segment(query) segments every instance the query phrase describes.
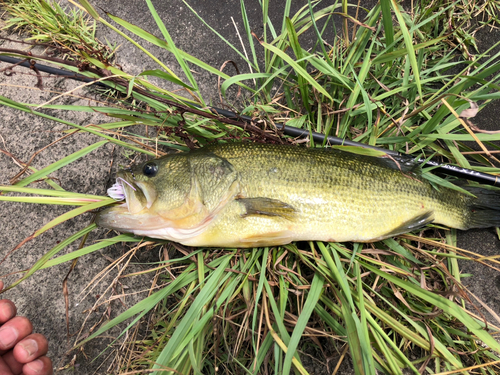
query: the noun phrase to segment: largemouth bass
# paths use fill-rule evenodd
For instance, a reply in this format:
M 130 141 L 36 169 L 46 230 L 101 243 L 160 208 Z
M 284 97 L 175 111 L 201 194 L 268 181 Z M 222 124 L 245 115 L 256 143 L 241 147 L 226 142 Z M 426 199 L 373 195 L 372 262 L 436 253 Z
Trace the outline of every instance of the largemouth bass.
M 125 199 L 125 203 L 105 210 L 98 215 L 97 222 L 100 226 L 138 235 L 175 241 L 189 246 L 224 247 L 247 247 L 279 245 L 302 240 L 371 242 L 411 231 L 432 222 L 463 230 L 500 225 L 500 194 L 491 190 L 473 189 L 474 197 L 443 187 L 435 189 L 409 166 L 387 158 L 369 157 L 333 149 L 318 149 L 289 146 L 245 143 L 229 143 L 211 146 L 185 153 L 168 155 L 118 173 L 116 183 L 107 193 L 116 199 Z

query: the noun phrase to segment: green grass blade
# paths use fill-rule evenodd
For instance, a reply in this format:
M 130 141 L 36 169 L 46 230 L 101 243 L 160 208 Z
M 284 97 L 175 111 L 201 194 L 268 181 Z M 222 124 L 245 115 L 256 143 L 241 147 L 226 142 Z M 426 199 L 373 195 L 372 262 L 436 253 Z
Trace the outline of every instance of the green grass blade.
M 257 322 L 259 315 L 259 302 L 262 298 L 262 294 L 264 287 L 264 283 L 266 271 L 266 265 L 268 257 L 269 252 L 269 248 L 265 247 L 262 256 L 262 262 L 260 265 L 260 271 L 257 289 L 255 293 L 255 300 L 253 312 L 251 325 L 253 332 L 257 332 Z M 252 344 L 255 349 L 257 346 L 255 335 L 252 335 Z
M 359 327 L 358 334 L 360 337 L 360 344 L 362 349 L 363 361 L 364 367 L 367 373 L 374 374 L 376 373 L 375 368 L 373 357 L 371 354 L 371 346 L 368 326 L 367 321 L 369 314 L 365 308 L 365 299 L 363 293 L 363 289 L 362 280 L 359 262 L 356 262 L 354 267 L 355 267 L 357 299 L 357 303 L 359 312 Z M 354 257 L 354 251 L 353 254 Z
M 237 287 L 241 280 L 241 275 L 235 276 L 228 272 L 220 281 L 218 290 L 222 289 L 222 293 L 218 296 L 217 300 L 212 302 L 213 308 L 206 308 L 206 305 L 202 310 L 202 317 L 193 324 L 188 335 L 183 337 L 181 343 L 179 344 L 179 348 L 185 348 L 200 333 L 206 328 L 208 323 L 213 317 L 214 312 L 226 301 L 230 298 L 234 291 Z M 179 354 L 181 353 L 174 353 L 174 357 Z M 232 279 L 228 284 L 225 282 L 230 280 L 228 279 Z M 202 288 L 205 286 L 197 285 Z
M 383 272 L 376 268 L 365 264 L 364 266 L 369 270 L 403 288 L 408 292 L 428 302 L 459 320 L 463 324 L 471 331 L 492 350 L 494 350 L 498 353 L 500 353 L 500 345 L 490 334 L 486 332 L 480 324 L 457 305 L 451 301 L 441 296 L 423 289 L 414 284 L 396 277 L 388 273 Z
M 254 375 L 261 374 L 261 366 L 266 358 L 267 355 L 273 343 L 273 339 L 271 334 L 269 333 L 268 333 L 262 343 L 255 359 L 255 369 L 253 373 L 251 374 Z
M 153 365 L 153 369 L 161 369 L 161 365 L 171 363 L 180 353 L 184 349 L 180 345 L 190 330 L 194 321 L 197 319 L 203 308 L 213 297 L 218 290 L 218 286 L 228 264 L 232 256 L 225 256 L 220 264 L 215 271 L 213 271 L 206 281 L 205 285 L 201 290 L 184 317 L 176 328 L 171 338 L 156 360 L 157 364 Z M 152 374 L 159 374 L 157 371 Z
M 353 100 L 357 101 L 357 96 L 361 93 L 364 105 L 364 109 L 363 111 L 367 117 L 367 129 L 366 133 L 362 135 L 362 137 L 365 137 L 367 132 L 369 134 L 372 132 L 372 127 L 373 123 L 372 118 L 372 110 L 371 106 L 372 104 L 367 92 L 364 88 L 363 82 L 366 78 L 369 67 L 364 65 L 370 59 L 366 59 L 362 66 L 358 76 L 354 72 L 351 67 L 352 72 L 357 84 L 349 99 L 349 103 L 352 99 Z M 375 146 L 375 138 L 371 137 L 370 138 L 373 142 L 368 143 Z M 348 118 L 347 116 L 344 116 L 344 120 Z M 348 103 L 347 107 L 352 108 Z M 360 141 L 360 139 L 355 139 L 356 141 Z M 371 46 L 369 51 L 371 53 Z
M 88 194 L 83 194 L 71 192 L 57 190 L 43 189 L 14 186 L 10 185 L 6 186 L 0 185 L 0 191 L 12 192 L 32 194 L 52 196 L 53 197 L 65 197 L 79 199 L 100 200 L 109 199 L 105 196 L 92 195 Z
M 254 69 L 258 72 L 260 71 L 258 61 L 258 59 L 255 48 L 254 38 L 252 35 L 252 30 L 249 21 L 245 5 L 244 0 L 240 0 L 240 5 L 243 21 L 244 28 L 247 36 L 248 42 L 250 46 L 252 56 L 253 60 L 253 69 Z
M 322 94 L 330 100 L 333 100 L 331 96 L 327 93 L 325 89 L 319 85 L 319 83 L 315 80 L 296 62 L 291 58 L 284 52 L 273 46 L 267 43 L 261 43 L 267 49 L 280 57 L 285 61 L 301 76 L 313 87 Z
M 84 236 L 89 233 L 97 227 L 96 224 L 93 223 L 69 237 L 62 241 L 50 250 L 43 255 L 21 278 L 17 280 L 4 290 L 11 289 L 34 274 L 37 270 L 45 268 L 46 265 L 52 257 L 69 245 L 78 239 Z
M 303 69 L 301 70 L 306 71 L 306 66 L 305 61 L 300 61 L 303 57 L 303 52 L 298 40 L 298 37 L 293 24 L 291 20 L 287 16 L 284 21 L 284 29 L 286 25 L 286 29 L 288 34 L 289 42 L 296 57 L 296 60 L 299 60 L 298 65 Z M 306 110 L 306 111 L 310 113 L 309 96 L 309 89 L 307 85 L 307 82 L 303 76 L 299 75 L 298 78 L 298 87 L 301 94 L 303 104 Z
M 112 320 L 106 323 L 90 336 L 79 343 L 75 348 L 81 347 L 81 346 L 110 329 L 123 322 L 139 314 L 135 320 L 139 319 L 146 314 L 152 309 L 161 301 L 169 295 L 186 286 L 196 279 L 196 274 L 191 272 L 195 267 L 192 263 L 186 270 L 182 277 L 178 277 L 165 287 L 139 302 Z M 121 335 L 125 333 L 130 326 L 130 324 L 122 333 Z
M 145 40 L 157 46 L 165 49 L 171 52 L 171 47 L 167 43 L 142 29 L 118 17 L 108 14 L 111 19 L 123 27 Z M 226 74 L 189 54 L 181 50 L 177 50 L 181 57 L 189 62 L 198 66 L 204 70 L 225 79 L 231 78 Z M 112 28 L 118 32 L 130 41 L 139 46 L 138 44 L 129 37 L 111 25 L 108 26 Z M 172 71 L 162 64 L 160 66 L 173 76 L 175 76 Z M 250 87 L 240 84 L 240 86 L 250 91 L 254 91 Z
M 50 260 L 45 262 L 40 268 L 41 269 L 49 268 L 53 266 L 57 265 L 73 260 L 82 256 L 87 255 L 93 252 L 118 243 L 127 242 L 138 242 L 142 241 L 142 239 L 131 234 L 123 234 L 111 238 L 102 240 L 95 244 L 73 251 L 69 253 Z
M 66 198 L 42 197 L 33 197 L 17 196 L 13 197 L 9 196 L 0 196 L 0 201 L 7 201 L 25 203 L 32 203 L 54 205 L 63 205 L 84 206 L 97 201 L 101 201 L 102 200 L 90 199 Z
M 414 263 L 420 265 L 424 264 L 423 263 L 417 259 L 415 257 L 412 253 L 399 244 L 394 238 L 389 238 L 384 240 L 383 239 L 384 244 L 390 249 L 395 252 L 399 254 L 404 258 L 405 258 Z
M 78 0 L 79 2 L 92 17 L 96 19 L 99 19 L 100 17 L 96 10 L 90 4 L 87 0 Z
M 372 65 L 385 63 L 387 62 L 391 62 L 408 54 L 407 48 L 402 48 L 404 49 L 400 49 L 390 52 L 386 52 L 379 55 L 372 60 Z M 416 51 L 430 47 L 437 44 L 442 41 L 446 39 L 446 36 L 440 36 L 440 37 L 414 45 L 413 46 L 413 50 Z
M 323 42 L 322 41 L 323 38 L 321 34 L 318 29 L 315 16 L 314 15 L 312 1 L 308 0 L 308 7 L 309 13 L 316 36 L 318 42 L 321 47 L 323 53 L 323 57 L 325 61 L 331 63 L 330 59 L 327 52 Z
M 319 300 L 324 284 L 324 280 L 319 274 L 315 274 L 311 284 L 309 292 L 302 311 L 297 321 L 290 339 L 283 366 L 283 374 L 289 374 L 292 364 L 292 359 L 300 343 L 300 340 L 306 327 L 312 313 Z
M 364 359 L 365 354 L 361 345 L 360 338 L 358 334 L 358 328 L 359 326 L 356 321 L 356 316 L 354 312 L 349 308 L 349 304 L 342 292 L 339 296 L 341 304 L 342 316 L 345 323 L 349 348 L 352 358 L 354 370 L 356 375 L 376 375 L 365 372 Z
M 59 216 L 48 223 L 41 228 L 36 231 L 31 237 L 34 238 L 65 221 L 84 213 L 91 211 L 104 206 L 109 205 L 115 202 L 113 199 L 109 198 L 109 199 L 98 202 L 88 204 L 82 207 L 79 207 Z
M 400 334 L 400 335 L 424 350 L 429 351 L 430 347 L 428 335 L 426 330 L 415 322 L 412 318 L 405 314 L 394 306 L 393 305 L 394 312 L 403 318 L 415 331 L 413 331 L 404 325 L 397 319 L 395 315 L 378 308 L 375 304 L 370 302 L 371 303 L 367 303 L 367 308 L 385 324 Z M 444 344 L 439 341 L 434 342 L 436 352 L 448 362 L 457 368 L 462 367 L 461 362 L 454 357 Z M 385 297 L 376 292 L 373 292 L 386 303 L 390 303 Z
M 288 20 L 290 16 L 291 0 L 286 0 L 286 1 L 285 5 L 283 9 L 282 24 L 282 28 L 281 33 L 284 34 L 288 26 L 286 24 L 287 18 Z
M 394 30 L 392 21 L 391 6 L 391 0 L 380 0 L 382 15 L 382 20 L 384 28 L 385 36 L 385 45 L 390 46 L 394 43 Z M 387 52 L 391 52 L 393 48 L 389 47 Z
M 174 73 L 157 58 L 134 40 L 120 30 L 116 28 L 105 20 L 99 16 L 99 15 L 95 10 L 88 2 L 87 0 L 78 0 L 82 5 L 85 10 L 96 20 L 102 23 L 116 32 L 122 36 L 126 39 L 131 43 L 148 55 L 149 57 L 170 74 L 175 77 L 178 78 Z M 139 30 L 145 33 L 142 29 L 138 28 L 134 25 L 127 23 L 127 26 L 122 25 L 128 30 L 134 33 Z M 120 19 L 111 14 L 107 13 L 108 16 L 116 22 L 116 19 Z M 71 0 L 69 1 L 73 3 L 78 6 L 78 5 Z
M 100 141 L 89 146 L 63 158 L 58 161 L 19 181 L 15 183 L 15 186 L 25 186 L 29 184 L 34 181 L 41 179 L 45 177 L 51 173 L 79 159 L 84 156 L 103 145 L 109 142 L 107 141 Z
M 183 57 L 179 52 L 174 43 L 163 22 L 156 11 L 155 7 L 153 5 L 151 0 L 146 0 L 149 9 L 158 27 L 170 48 L 170 50 L 174 55 L 186 76 L 191 84 L 192 88 L 193 86 L 197 92 L 199 91 L 197 83 Z M 199 98 L 203 101 L 200 95 Z
M 420 137 L 423 139 L 434 140 L 440 139 L 443 140 L 466 141 L 470 141 L 474 142 L 475 140 L 469 133 L 463 134 L 437 134 L 424 134 Z M 500 141 L 500 133 L 487 134 L 485 133 L 475 133 L 476 137 L 482 142 L 495 141 Z
M 380 351 L 384 359 L 376 362 L 381 362 L 382 365 L 388 366 L 386 372 L 392 375 L 403 375 L 402 369 L 398 365 L 393 356 L 387 345 L 383 341 L 378 332 L 372 329 L 372 336 L 375 340 L 376 346 Z M 416 375 L 420 375 L 418 371 L 417 371 Z
M 312 57 L 309 61 L 314 67 L 324 74 L 332 77 L 339 81 L 342 86 L 351 91 L 354 89 L 355 85 L 353 82 L 351 82 L 349 77 L 340 73 L 334 66 L 330 66 L 328 63 L 321 59 Z
M 144 153 L 151 156 L 156 156 L 155 152 L 148 151 L 119 140 L 95 130 L 90 128 L 84 127 L 68 121 L 39 112 L 35 111 L 24 105 L 16 102 L 14 102 L 7 98 L 0 96 L 0 105 L 5 105 L 9 107 L 13 108 L 29 113 L 45 118 L 55 121 L 98 136 L 102 138 L 106 139 L 111 143 L 125 147 L 134 150 L 134 151 Z
M 190 90 L 194 90 L 196 89 L 186 84 L 180 80 L 176 77 L 168 73 L 166 73 L 158 69 L 154 69 L 152 70 L 147 70 L 138 75 L 141 76 L 154 76 L 168 81 L 184 87 Z
M 241 81 L 246 80 L 261 78 L 267 78 L 272 77 L 272 74 L 268 73 L 250 73 L 246 74 L 240 74 L 232 77 L 226 80 L 221 86 L 221 92 L 224 97 L 226 94 L 227 89 L 232 85 L 236 83 Z
M 409 59 L 412 69 L 413 76 L 417 87 L 421 104 L 424 99 L 420 79 L 420 75 L 416 58 L 415 50 L 413 46 L 413 39 L 407 27 L 396 0 L 391 0 L 394 12 L 399 23 L 400 28 L 404 38 L 405 44 L 407 51 L 407 58 Z
M 281 315 L 280 309 L 276 303 L 276 299 L 267 279 L 264 279 L 264 286 L 266 290 L 267 295 L 269 304 L 271 306 L 271 310 L 275 317 L 277 317 L 275 323 L 278 328 L 280 338 L 288 348 L 290 336 L 284 324 L 283 320 L 279 319 Z
M 249 42 L 254 58 L 254 62 L 253 63 L 237 48 L 226 39 L 223 35 L 218 32 L 210 25 L 193 9 L 189 3 L 183 0 L 183 2 L 199 20 L 215 34 L 219 39 L 223 41 L 244 60 L 248 64 L 254 69 L 258 70 L 258 63 L 256 59 L 254 46 L 253 43 L 253 38 L 250 33 Z M 244 6 L 242 0 L 241 2 L 242 15 L 244 22 L 245 28 L 247 31 L 247 36 L 249 28 L 247 30 L 248 24 L 248 18 L 245 19 L 246 13 L 242 10 L 244 10 Z
M 343 270 L 342 264 L 336 252 L 335 243 L 328 248 L 321 242 L 316 242 L 329 268 L 329 271 L 334 280 L 340 287 L 340 291 L 336 292 L 341 303 L 341 307 L 342 317 L 345 323 L 349 347 L 353 360 L 353 364 L 356 375 L 376 375 L 373 369 L 369 358 L 371 351 L 368 344 L 365 340 L 366 335 L 364 331 L 368 328 L 366 325 L 362 326 L 356 312 L 350 288 L 348 284 L 347 277 Z
M 366 47 L 370 41 L 373 35 L 373 31 L 370 29 L 364 27 L 360 27 L 357 32 L 354 40 L 347 50 L 348 54 L 343 61 L 343 68 L 345 69 L 340 71 L 343 72 L 350 64 L 354 66 L 356 64 L 361 61 L 365 61 L 365 58 L 369 58 L 369 56 L 366 56 Z M 376 24 L 379 20 L 380 16 L 379 17 L 380 12 L 379 5 L 377 5 L 372 9 L 370 10 L 366 24 L 371 27 Z M 347 19 L 348 18 L 344 18 L 346 23 Z

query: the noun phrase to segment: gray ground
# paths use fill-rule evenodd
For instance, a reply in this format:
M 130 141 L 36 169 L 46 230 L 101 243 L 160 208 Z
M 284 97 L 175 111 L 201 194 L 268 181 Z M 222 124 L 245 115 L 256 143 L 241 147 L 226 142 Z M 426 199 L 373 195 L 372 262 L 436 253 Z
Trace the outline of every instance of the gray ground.
M 68 263 L 53 268 L 37 272 L 32 278 L 1 296 L 15 300 L 21 313 L 31 319 L 38 330 L 50 339 L 50 354 L 57 368 L 62 368 L 74 358 L 66 353 L 75 339 L 67 337 L 62 283 L 70 268 Z M 227 60 L 235 60 L 243 72 L 247 70 L 236 54 L 201 24 L 180 0 L 154 1 L 177 46 L 218 68 Z M 0 106 L 0 148 L 7 150 L 21 160 L 27 161 L 33 153 L 61 136 L 65 126 Z M 113 270 L 90 294 L 80 297 L 79 293 L 97 274 L 125 252 L 125 248 L 116 246 L 85 257 L 79 260 L 68 281 L 70 304 L 70 333 L 75 334 L 81 327 L 87 315 L 85 310 L 91 307 L 112 281 L 118 270 Z M 127 163 L 118 151 L 107 145 L 53 174 L 66 190 L 84 193 L 104 194 L 109 181 L 111 160 L 115 161 L 112 171 L 118 163 Z M 67 210 L 66 208 L 1 202 L 0 207 L 0 253 L 2 257 L 36 229 Z M 92 220 L 90 215 L 71 220 L 28 243 L 0 264 L 0 276 L 30 267 L 44 253 L 66 237 L 87 225 Z M 0 75 L 0 94 L 18 101 L 29 103 L 42 103 L 55 95 L 51 90 L 63 92 L 79 84 L 57 78 L 44 78 L 45 91 L 34 88 L 36 81 L 27 70 L 16 68 L 17 74 L 12 76 Z M 194 9 L 231 42 L 239 46 L 238 38 L 231 20 L 231 15 L 242 32 L 239 1 L 195 2 Z M 466 280 L 467 286 L 495 311 L 500 312 L 500 275 L 478 264 L 468 264 L 463 268 L 475 276 Z M 157 28 L 143 1 L 98 0 L 93 3 L 158 35 Z M 32 165 L 39 169 L 62 157 L 97 141 L 94 136 L 78 134 L 66 139 L 37 156 Z M 460 246 L 485 255 L 500 254 L 500 243 L 491 229 L 460 234 Z M 110 340 L 102 339 L 85 347 L 85 353 L 79 352 L 74 363 L 75 370 L 60 372 L 77 374 L 106 373 L 106 367 L 97 368 L 101 360 L 90 361 Z M 123 44 L 118 53 L 118 63 L 129 73 L 136 74 L 156 66 L 133 46 Z M 498 129 L 500 106 L 493 104 L 474 120 L 483 129 Z M 134 296 L 103 306 L 90 319 L 92 323 L 108 313 L 114 315 L 135 302 Z M 19 168 L 10 157 L 0 152 L 0 184 L 8 184 L 10 178 L 18 172 Z M 217 102 L 216 78 L 196 75 L 204 94 Z M 247 9 L 256 34 L 262 34 L 258 1 L 247 1 Z M 65 118 L 82 125 L 107 121 L 96 114 L 66 114 Z M 146 289 L 152 282 L 147 278 L 121 280 L 121 284 L 133 291 Z M 480 33 L 478 45 L 483 50 L 500 38 L 500 32 Z M 150 48 L 168 66 L 175 66 L 174 57 L 158 49 Z M 158 250 L 146 250 L 141 253 L 140 260 L 158 260 Z M 99 37 L 123 43 L 122 39 L 113 33 L 101 29 Z M 272 16 L 282 14 L 282 2 L 272 2 Z M 84 104 L 88 102 L 77 98 L 66 98 L 58 103 L 71 104 Z M 88 239 L 89 244 L 104 235 L 104 231 L 98 231 L 94 237 Z M 128 272 L 143 269 L 142 265 L 131 265 Z M 309 367 L 321 371 L 312 359 Z M 6 277 L 7 284 L 16 279 L 15 275 Z M 340 373 L 349 374 L 348 366 L 342 368 Z M 68 252 L 77 248 L 78 243 L 63 251 Z M 119 283 L 114 294 L 121 294 Z M 0 69 L 5 67 L 6 63 L 0 63 Z M 32 186 L 44 187 L 41 183 Z M 4 47 L 12 44 L 5 42 Z

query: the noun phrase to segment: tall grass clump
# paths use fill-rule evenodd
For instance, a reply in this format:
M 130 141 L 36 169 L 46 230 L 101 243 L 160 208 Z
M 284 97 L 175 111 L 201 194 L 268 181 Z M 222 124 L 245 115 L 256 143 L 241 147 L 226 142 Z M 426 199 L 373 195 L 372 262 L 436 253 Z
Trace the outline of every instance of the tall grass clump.
M 73 8 L 60 6 L 62 2 L 51 0 L 47 1 L 41 0 L 36 1 L 28 0 L 0 0 L 0 4 L 9 15 L 3 28 L 29 35 L 24 41 L 36 45 L 44 45 L 68 59 L 81 58 L 83 51 L 100 57 L 101 60 L 111 60 L 115 46 L 103 43 L 96 38 L 96 22 L 89 17 L 85 12 Z

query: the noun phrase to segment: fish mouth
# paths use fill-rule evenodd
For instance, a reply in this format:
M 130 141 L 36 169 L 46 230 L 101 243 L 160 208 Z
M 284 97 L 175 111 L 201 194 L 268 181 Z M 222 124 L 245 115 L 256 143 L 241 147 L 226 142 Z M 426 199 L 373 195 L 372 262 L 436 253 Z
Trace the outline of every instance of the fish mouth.
M 112 198 L 118 201 L 125 201 L 122 206 L 128 209 L 129 213 L 136 214 L 144 210 L 150 208 L 156 199 L 156 192 L 154 188 L 147 183 L 135 180 L 132 173 L 120 171 L 117 175 L 115 184 L 107 190 L 108 195 Z
M 121 231 L 130 232 L 139 227 L 150 225 L 153 215 L 149 210 L 156 199 L 156 190 L 151 186 L 144 182 L 136 181 L 130 172 L 120 171 L 117 175 L 115 184 L 106 191 L 109 196 L 117 201 L 123 201 L 122 204 L 106 209 L 98 213 L 95 221 L 98 226 Z

